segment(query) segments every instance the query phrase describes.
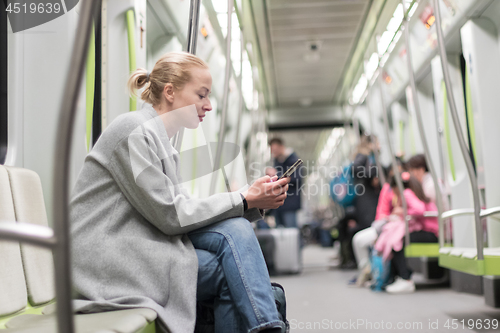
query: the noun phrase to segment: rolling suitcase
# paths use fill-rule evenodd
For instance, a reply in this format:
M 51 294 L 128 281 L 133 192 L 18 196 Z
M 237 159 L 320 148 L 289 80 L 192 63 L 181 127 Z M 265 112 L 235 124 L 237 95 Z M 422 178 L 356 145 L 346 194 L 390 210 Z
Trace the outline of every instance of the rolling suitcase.
M 278 228 L 269 230 L 273 236 L 275 241 L 274 256 L 274 268 L 276 273 L 300 273 L 302 266 L 300 242 L 300 231 L 296 228 Z

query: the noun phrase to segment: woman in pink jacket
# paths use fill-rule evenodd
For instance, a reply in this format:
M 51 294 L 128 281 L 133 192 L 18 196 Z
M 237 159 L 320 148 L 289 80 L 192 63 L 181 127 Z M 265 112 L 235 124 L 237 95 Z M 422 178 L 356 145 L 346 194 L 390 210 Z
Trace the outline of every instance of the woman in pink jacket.
M 398 277 L 395 282 L 387 287 L 386 291 L 390 293 L 402 293 L 415 291 L 415 285 L 411 278 L 411 273 L 406 264 L 406 260 L 404 254 L 404 247 L 405 225 L 399 191 L 396 184 L 395 177 L 391 182 L 391 186 L 396 198 L 393 211 L 389 218 L 389 222 L 383 226 L 383 230 L 378 239 L 375 245 L 375 249 L 383 254 L 384 260 L 388 260 L 392 257 L 392 263 L 396 271 Z M 436 217 L 425 217 L 424 213 L 428 211 L 438 211 L 435 205 L 424 193 L 422 187 L 419 181 L 407 172 L 402 173 L 403 184 L 405 189 L 403 193 L 407 203 L 408 213 L 411 218 L 409 223 L 410 241 L 418 243 L 432 243 L 438 241 L 438 222 Z

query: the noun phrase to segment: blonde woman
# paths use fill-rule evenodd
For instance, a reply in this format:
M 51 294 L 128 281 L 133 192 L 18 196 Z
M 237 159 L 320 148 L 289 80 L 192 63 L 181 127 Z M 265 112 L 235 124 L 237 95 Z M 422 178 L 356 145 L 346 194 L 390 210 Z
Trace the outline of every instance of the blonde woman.
M 161 328 L 168 332 L 194 332 L 197 301 L 214 303 L 215 332 L 281 332 L 286 327 L 279 317 L 262 253 L 249 221 L 261 218 L 260 209 L 278 208 L 285 201 L 289 178 L 276 181 L 268 176 L 259 179 L 244 191 L 217 194 L 204 199 L 191 198 L 182 185 L 179 155 L 169 141 L 181 127 L 196 128 L 212 108 L 209 99 L 212 81 L 208 66 L 196 56 L 186 53 L 169 53 L 161 58 L 150 73 L 142 68 L 133 73 L 128 81 L 131 92 L 144 88 L 140 97 L 147 103 L 140 111 L 123 114 L 110 124 L 87 157 L 75 187 L 71 204 L 74 284 L 80 298 L 75 303 L 78 311 L 89 312 L 132 307 L 146 307 L 157 311 Z

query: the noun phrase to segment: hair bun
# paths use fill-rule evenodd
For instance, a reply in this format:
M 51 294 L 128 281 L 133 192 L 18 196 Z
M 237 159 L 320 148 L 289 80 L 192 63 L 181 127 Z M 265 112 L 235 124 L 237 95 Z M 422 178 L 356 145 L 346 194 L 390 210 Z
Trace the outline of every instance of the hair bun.
M 191 79 L 191 71 L 194 66 L 208 69 L 208 65 L 200 58 L 192 54 L 185 52 L 170 52 L 161 57 L 156 63 L 153 69 L 149 71 L 143 68 L 139 68 L 129 76 L 128 87 L 131 95 L 135 95 L 138 90 L 145 88 L 141 93 L 141 99 L 146 102 L 152 105 L 160 105 L 162 98 L 163 90 L 166 84 L 170 83 L 176 89 L 182 89 Z M 155 72 L 153 77 L 151 72 Z

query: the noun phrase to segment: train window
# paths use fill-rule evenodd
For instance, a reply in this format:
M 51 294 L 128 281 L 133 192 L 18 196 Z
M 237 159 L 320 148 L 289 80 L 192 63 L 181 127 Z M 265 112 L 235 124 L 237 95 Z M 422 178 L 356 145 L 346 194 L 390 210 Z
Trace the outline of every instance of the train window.
M 8 43 L 7 30 L 8 26 L 7 13 L 4 7 L 4 2 L 0 2 L 0 7 L 0 164 L 4 164 L 7 151 L 7 144 L 8 136 L 7 132 L 8 128 L 7 118 L 8 108 L 8 65 L 7 61 L 8 53 Z

